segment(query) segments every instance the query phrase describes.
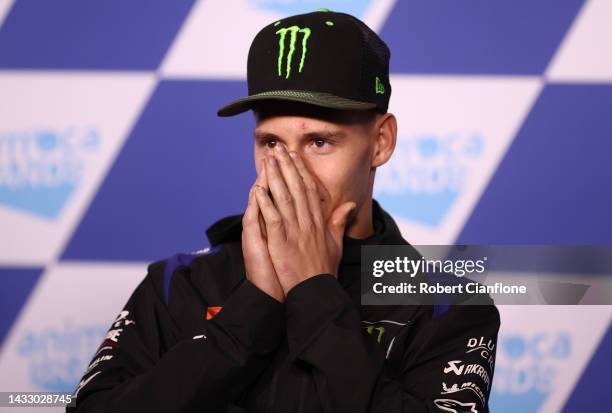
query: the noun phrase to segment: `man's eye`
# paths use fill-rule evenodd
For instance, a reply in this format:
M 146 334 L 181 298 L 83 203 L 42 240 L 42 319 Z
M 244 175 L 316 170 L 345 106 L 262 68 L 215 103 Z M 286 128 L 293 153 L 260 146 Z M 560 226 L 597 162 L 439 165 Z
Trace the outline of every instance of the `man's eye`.
M 314 139 L 313 142 L 315 145 L 316 146 L 320 148 L 324 146 L 327 142 L 326 140 L 322 139 Z
M 277 142 L 276 140 L 272 140 L 272 139 L 264 142 L 264 145 L 269 148 L 274 148 L 276 146 Z

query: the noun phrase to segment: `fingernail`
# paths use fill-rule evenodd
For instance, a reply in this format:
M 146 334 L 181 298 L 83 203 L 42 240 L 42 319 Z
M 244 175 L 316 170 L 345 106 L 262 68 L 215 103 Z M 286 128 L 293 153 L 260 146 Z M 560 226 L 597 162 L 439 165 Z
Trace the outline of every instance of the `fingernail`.
M 289 153 L 290 157 L 294 159 L 297 158 L 297 153 L 293 151 L 292 151 L 290 152 Z
M 258 193 L 262 194 L 266 193 L 265 192 L 264 188 L 258 185 L 256 185 L 255 188 Z
M 286 150 L 283 144 L 280 143 L 275 146 L 275 150 L 280 153 L 282 153 L 286 151 Z

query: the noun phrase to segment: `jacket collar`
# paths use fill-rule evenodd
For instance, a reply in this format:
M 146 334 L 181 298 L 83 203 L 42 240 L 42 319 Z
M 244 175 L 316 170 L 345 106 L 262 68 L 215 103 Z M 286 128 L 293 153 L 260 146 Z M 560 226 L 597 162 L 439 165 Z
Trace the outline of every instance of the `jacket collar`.
M 370 245 L 405 245 L 409 243 L 403 238 L 397 225 L 393 219 L 380 205 L 377 201 L 373 199 L 372 209 L 374 234 L 365 239 L 357 239 L 349 237 L 345 235 L 343 239 L 343 253 L 341 265 L 346 265 L 359 264 L 361 256 L 361 246 Z

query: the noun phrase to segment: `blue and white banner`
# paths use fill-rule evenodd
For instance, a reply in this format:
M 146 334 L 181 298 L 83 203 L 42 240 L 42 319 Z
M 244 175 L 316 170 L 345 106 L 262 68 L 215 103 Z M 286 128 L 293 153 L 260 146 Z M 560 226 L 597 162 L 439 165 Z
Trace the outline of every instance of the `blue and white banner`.
M 246 58 L 251 39 L 263 26 L 279 18 L 324 7 L 353 14 L 374 28 L 391 47 L 391 110 L 398 118 L 398 144 L 392 160 L 376 172 L 375 197 L 396 218 L 406 239 L 413 244 L 612 244 L 612 46 L 612 0 L 355 0 L 133 0 L 81 1 L 0 0 L 0 282 L 0 391 L 72 391 L 108 327 L 152 261 L 208 246 L 204 230 L 218 218 L 243 211 L 254 174 L 252 154 L 253 117 L 248 114 L 226 119 L 215 116 L 220 106 L 246 94 Z M 606 406 L 612 343 L 610 306 L 501 307 L 502 322 L 491 402 L 492 412 L 600 411 Z

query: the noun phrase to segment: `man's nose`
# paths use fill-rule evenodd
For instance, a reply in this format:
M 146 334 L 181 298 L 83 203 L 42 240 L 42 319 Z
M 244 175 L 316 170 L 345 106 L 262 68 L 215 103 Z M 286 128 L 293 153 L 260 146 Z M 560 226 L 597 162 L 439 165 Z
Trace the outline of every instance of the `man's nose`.
M 284 143 L 280 143 L 285 149 L 288 152 L 296 152 L 301 155 L 299 151 L 299 148 L 297 144 L 292 144 L 288 145 Z

